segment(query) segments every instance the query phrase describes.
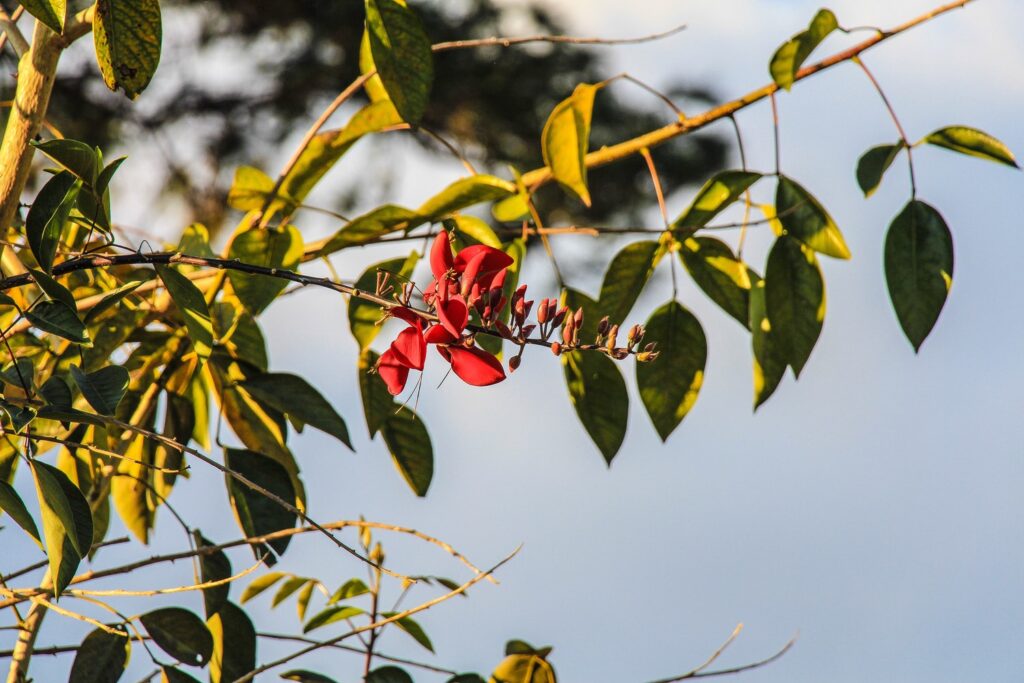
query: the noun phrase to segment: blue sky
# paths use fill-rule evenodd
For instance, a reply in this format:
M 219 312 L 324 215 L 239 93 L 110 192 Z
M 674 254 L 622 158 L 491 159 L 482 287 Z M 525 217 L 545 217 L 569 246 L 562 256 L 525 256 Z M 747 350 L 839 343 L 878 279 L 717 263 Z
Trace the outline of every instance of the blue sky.
M 856 160 L 866 148 L 897 139 L 887 114 L 858 68 L 845 64 L 780 96 L 783 171 L 804 183 L 830 209 L 855 255 L 850 263 L 824 259 L 829 308 L 822 336 L 798 384 L 790 376 L 764 408 L 752 415 L 749 339 L 690 283 L 680 286 L 680 300 L 702 320 L 711 346 L 705 383 L 696 407 L 666 444 L 660 444 L 633 391 L 628 438 L 609 470 L 574 418 L 555 358 L 537 351 L 510 380 L 486 391 L 463 386 L 430 367 L 419 406 L 432 433 L 437 467 L 428 498 L 416 499 L 393 469 L 381 444 L 366 440 L 355 382 L 355 349 L 348 336 L 343 303 L 327 293 L 307 291 L 274 305 L 265 316 L 274 369 L 309 375 L 345 416 L 356 439 L 356 456 L 316 433 L 295 441 L 316 519 L 366 518 L 413 526 L 448 540 L 480 565 L 491 564 L 523 542 L 521 554 L 500 572 L 501 586 L 485 585 L 422 616 L 444 666 L 489 672 L 510 637 L 556 646 L 552 659 L 563 681 L 644 681 L 680 673 L 704 660 L 740 621 L 746 630 L 719 663 L 732 666 L 768 655 L 799 631 L 799 643 L 781 661 L 739 679 L 759 683 L 823 680 L 839 683 L 870 680 L 915 682 L 1016 681 L 1024 677 L 1024 532 L 1019 521 L 1024 473 L 1024 366 L 1018 259 L 1024 248 L 1020 211 L 1022 173 L 934 148 L 916 154 L 920 196 L 941 210 L 953 232 L 957 258 L 952 293 L 935 330 L 916 356 L 904 339 L 887 300 L 881 257 L 886 226 L 910 196 L 903 167 L 896 165 L 871 200 L 862 199 L 853 177 Z M 888 91 L 912 139 L 955 122 L 982 127 L 1024 155 L 1024 44 L 1019 39 L 1024 6 L 1012 0 L 983 0 L 868 52 L 864 59 Z M 608 75 L 625 70 L 658 86 L 677 79 L 714 84 L 723 98 L 739 95 L 765 82 L 769 55 L 814 14 L 817 3 L 716 0 L 581 3 L 552 1 L 577 35 L 639 35 L 686 21 L 688 30 L 662 43 L 608 50 Z M 219 476 L 202 471 L 174 492 L 185 512 L 218 521 L 202 529 L 216 539 L 235 537 Z M 363 569 L 312 536 L 296 543 L 280 566 L 338 583 Z M 843 24 L 893 25 L 927 10 L 931 1 L 830 3 Z M 414 157 L 392 200 L 414 205 L 460 173 L 457 165 Z M 739 115 L 753 168 L 771 168 L 770 110 L 758 104 Z M 464 576 L 437 550 L 388 539 L 396 568 Z M 670 284 L 661 272 L 630 317 L 641 320 L 670 296 Z M 355 661 L 319 653 L 301 664 L 354 680 Z M 253 613 L 276 631 L 298 629 L 291 606 L 270 613 L 263 599 Z M 184 566 L 131 579 L 146 586 L 181 584 L 190 572 Z M 394 254 L 379 250 L 339 257 L 340 272 L 354 277 L 371 259 Z M 52 620 L 40 642 L 65 642 L 81 630 Z M 768 240 L 763 232 L 753 235 L 747 257 L 760 270 Z M 180 546 L 181 534 L 164 517 L 155 546 Z M 392 633 L 383 641 L 393 653 L 418 654 L 406 636 Z M 347 182 L 358 175 L 364 148 L 334 173 Z M 670 196 L 670 213 L 679 213 L 692 192 L 684 190 Z M 857 39 L 839 36 L 821 48 L 823 55 Z M 120 548 L 105 554 L 103 565 L 135 555 Z M 37 681 L 61 665 L 39 658 Z M 573 237 L 554 241 L 561 254 L 577 249 Z M 145 674 L 144 654 L 136 652 L 137 677 Z M 594 294 L 600 273 L 580 284 Z M 538 259 L 533 277 L 548 280 Z M 616 244 L 600 244 L 609 261 Z M 262 657 L 282 651 L 261 644 Z M 236 570 L 249 560 L 238 552 Z

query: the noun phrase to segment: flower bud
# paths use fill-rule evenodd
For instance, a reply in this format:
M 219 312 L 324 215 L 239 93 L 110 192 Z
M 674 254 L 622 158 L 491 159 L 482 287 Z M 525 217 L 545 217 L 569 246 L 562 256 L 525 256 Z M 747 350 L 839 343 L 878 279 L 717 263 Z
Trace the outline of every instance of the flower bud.
M 574 322 L 576 328 L 581 328 L 583 322 L 584 316 L 584 312 L 582 306 L 574 313 Z
M 562 338 L 566 345 L 572 345 L 575 328 L 574 317 L 566 317 L 566 323 L 562 330 Z
M 562 349 L 562 345 L 558 342 L 553 342 L 550 347 L 553 354 L 557 356 L 561 354 Z
M 553 325 L 557 327 L 557 326 L 561 326 L 566 317 L 568 312 L 568 308 L 563 306 L 562 308 L 557 311 L 553 318 Z
M 521 361 L 521 355 L 517 355 L 510 358 L 508 362 L 508 366 L 511 373 L 517 370 L 520 365 Z
M 654 351 L 658 343 L 654 342 L 650 342 L 644 346 L 643 351 L 649 353 Z
M 531 324 L 522 328 L 522 337 L 529 337 L 532 332 L 536 329 L 536 324 Z
M 617 360 L 623 360 L 629 356 L 629 351 L 624 348 L 616 348 L 611 351 L 612 357 Z
M 548 305 L 549 299 L 543 298 L 540 302 L 538 307 L 537 318 L 538 323 L 542 324 L 546 323 L 549 318 L 549 310 Z
M 608 332 L 609 326 L 609 316 L 604 316 L 599 322 L 597 327 L 598 335 L 603 336 Z

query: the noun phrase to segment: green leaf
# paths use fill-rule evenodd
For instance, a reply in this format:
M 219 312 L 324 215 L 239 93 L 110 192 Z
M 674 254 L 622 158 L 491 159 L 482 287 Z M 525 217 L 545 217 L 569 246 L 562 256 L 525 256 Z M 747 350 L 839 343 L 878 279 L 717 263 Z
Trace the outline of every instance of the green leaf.
M 127 634 L 118 635 L 96 628 L 87 635 L 77 650 L 70 672 L 68 683 L 116 683 L 121 677 L 127 665 L 130 656 L 131 644 Z
M 200 683 L 197 679 L 175 667 L 165 666 L 161 666 L 161 683 Z
M 924 138 L 921 142 L 941 147 L 967 155 L 990 160 L 1017 168 L 1019 167 L 1012 152 L 1004 143 L 982 131 L 974 128 L 963 126 L 950 126 L 935 131 Z
M 241 528 L 247 537 L 260 536 L 284 529 L 295 527 L 296 515 L 232 477 L 226 476 L 227 486 L 232 507 Z M 296 505 L 297 498 L 291 477 L 287 470 L 272 458 L 247 450 L 226 448 L 225 452 L 225 465 L 290 504 Z M 267 544 L 279 555 L 284 553 L 290 541 L 289 536 L 271 541 Z M 259 558 L 262 554 L 259 546 L 254 546 L 254 552 Z
M 34 477 L 41 513 L 44 537 L 55 591 L 58 596 L 72 579 L 82 557 L 89 551 L 92 541 L 92 517 L 89 505 L 81 491 L 58 469 L 33 458 L 30 462 Z
M 329 238 L 318 253 L 323 256 L 348 247 L 361 245 L 375 240 L 384 235 L 394 232 L 410 230 L 424 223 L 426 219 L 418 213 L 397 205 L 386 204 L 354 219 Z
M 542 152 L 545 165 L 551 169 L 552 177 L 566 189 L 576 195 L 587 206 L 592 205 L 587 183 L 587 173 L 585 158 L 588 149 L 594 97 L 603 84 L 589 84 L 583 83 L 576 86 L 572 95 L 556 105 L 546 122 L 542 134 Z
M 637 384 L 642 401 L 661 439 L 665 441 L 694 405 L 703 382 L 707 353 L 707 341 L 701 325 L 691 312 L 673 300 L 656 310 L 646 324 L 645 342 L 657 342 L 660 355 L 653 361 L 636 363 Z
M 787 365 L 787 361 L 772 329 L 767 314 L 765 295 L 765 282 L 755 271 L 747 269 L 752 285 L 750 292 L 750 327 L 752 334 L 754 405 L 755 410 L 771 396 L 783 378 Z
M 64 226 L 76 201 L 80 186 L 75 176 L 67 171 L 61 171 L 48 180 L 39 192 L 28 213 L 25 226 L 26 236 L 33 255 L 41 268 L 48 273 L 52 271 L 53 261 L 62 236 Z
M 297 598 L 296 606 L 298 618 L 300 622 L 304 620 L 306 612 L 314 590 L 318 584 L 315 580 L 310 579 L 301 590 Z
M 297 681 L 299 683 L 337 683 L 334 679 L 324 675 L 306 670 L 292 670 L 281 674 L 280 677 L 285 680 Z
M 268 366 L 268 362 L 265 338 L 255 318 L 237 301 L 214 303 L 211 312 L 214 337 L 219 348 L 227 351 L 229 356 L 265 372 Z
M 260 169 L 243 165 L 236 169 L 228 196 L 228 204 L 233 208 L 243 211 L 262 210 L 274 188 L 275 181 Z M 281 209 L 291 211 L 295 209 L 297 203 L 281 192 L 280 187 L 267 211 L 272 214 Z
M 127 97 L 134 99 L 147 87 L 156 69 L 160 58 L 161 44 L 161 16 L 159 0 L 97 0 L 93 31 L 96 56 L 103 79 L 110 90 L 122 89 Z
M 51 300 L 49 301 L 41 301 L 25 312 L 25 316 L 32 325 L 43 331 L 59 336 L 75 343 L 87 346 L 91 344 L 85 325 L 74 310 L 62 302 Z
M 676 233 L 677 239 L 683 239 L 705 226 L 717 215 L 733 203 L 747 190 L 762 177 L 761 173 L 733 170 L 728 170 L 716 174 L 703 185 L 687 208 L 670 226 Z
M 895 144 L 880 145 L 870 149 L 861 156 L 858 162 L 856 173 L 858 184 L 866 197 L 870 197 L 876 190 L 880 184 L 883 176 L 905 145 L 901 141 Z
M 420 624 L 409 617 L 403 617 L 391 623 L 412 637 L 416 642 L 429 651 L 433 653 L 434 649 L 432 643 Z M 385 618 L 389 618 L 398 613 L 394 612 L 385 612 L 381 614 Z
M 413 125 L 418 124 L 426 110 L 433 81 L 433 60 L 430 40 L 417 16 L 402 0 L 365 0 L 368 39 L 371 56 L 384 89 L 403 120 Z
M 655 241 L 638 241 L 628 245 L 618 252 L 609 265 L 605 273 L 599 297 L 598 309 L 602 315 L 607 315 L 611 324 L 622 324 L 632 309 L 636 301 L 654 270 L 663 253 L 659 243 Z M 581 343 L 591 343 L 593 339 L 581 337 Z
M 48 299 L 60 301 L 73 310 L 77 310 L 77 303 L 72 293 L 63 285 L 46 273 L 33 269 L 28 269 L 35 283 Z
M 287 415 L 337 438 L 352 451 L 352 447 L 346 425 L 342 418 L 319 392 L 301 377 L 285 373 L 267 373 L 250 376 L 242 384 L 257 400 Z
M 214 341 L 213 334 L 213 326 L 208 305 L 203 294 L 192 281 L 172 267 L 157 265 L 155 269 L 183 318 L 191 342 L 198 356 L 203 360 L 207 359 L 212 351 Z
M 553 668 L 545 658 L 536 654 L 513 654 L 506 657 L 492 673 L 489 683 L 556 683 L 557 681 Z
M 216 255 L 210 246 L 210 236 L 208 228 L 204 225 L 200 223 L 192 223 L 185 227 L 179 240 L 177 251 L 189 256 L 208 257 L 215 257 Z
M 376 367 L 379 355 L 371 350 L 367 349 L 359 357 L 358 369 L 359 383 L 365 418 L 370 437 L 373 438 L 381 429 L 385 423 L 398 408 L 383 381 L 376 372 L 371 371 Z
M 682 263 L 697 285 L 721 308 L 746 328 L 749 323 L 749 293 L 751 285 L 745 264 L 735 256 L 729 246 L 713 237 L 689 237 L 683 243 L 679 251 Z
M 791 89 L 796 75 L 800 68 L 816 47 L 831 33 L 838 28 L 838 23 L 833 12 L 827 9 L 820 9 L 810 23 L 808 29 L 797 34 L 778 49 L 773 56 L 769 65 L 769 70 L 773 79 L 778 86 L 787 90 Z
M 264 575 L 252 581 L 249 585 L 243 592 L 239 600 L 240 604 L 244 604 L 271 587 L 276 583 L 287 575 L 287 573 L 274 571 Z
M 270 228 L 266 229 L 252 228 L 235 236 L 229 249 L 229 258 L 236 259 L 246 264 L 294 271 L 303 256 L 303 243 L 301 235 L 293 225 L 282 228 Z M 281 278 L 243 273 L 236 270 L 230 270 L 228 276 L 237 297 L 253 315 L 258 315 L 287 287 L 287 281 Z
M 624 380 L 614 361 L 603 354 L 595 351 L 573 351 L 562 355 L 566 383 L 573 405 L 582 424 L 609 466 L 620 448 L 626 433 L 629 400 Z
M 368 586 L 361 580 L 357 578 L 353 578 L 345 582 L 330 598 L 328 604 L 332 604 L 366 594 L 370 592 Z
M 386 100 L 372 103 L 357 111 L 343 128 L 323 132 L 316 135 L 300 156 L 295 165 L 285 178 L 281 187 L 282 196 L 290 197 L 294 202 L 302 202 L 323 176 L 361 137 L 403 122 L 391 102 Z
M 92 186 L 96 183 L 99 170 L 101 164 L 97 150 L 84 142 L 68 139 L 55 139 L 42 142 L 33 142 L 33 146 L 61 165 L 71 173 L 83 181 L 87 185 Z
M 497 201 L 508 197 L 516 192 L 515 184 L 491 175 L 479 174 L 457 180 L 422 205 L 417 212 L 431 222 L 435 222 L 455 212 L 479 203 Z
M 520 191 L 497 202 L 492 207 L 491 212 L 495 220 L 502 222 L 517 222 L 524 219 L 529 216 L 529 195 Z
M 276 607 L 301 587 L 306 584 L 309 579 L 305 577 L 290 576 L 279 588 L 272 600 L 271 607 Z
M 820 203 L 805 189 L 794 181 L 784 176 L 779 176 L 776 194 L 776 209 L 778 218 L 788 234 L 805 243 L 813 250 L 826 255 L 842 259 L 850 259 L 850 252 L 840 231 L 831 217 Z
M 150 611 L 141 615 L 139 620 L 153 640 L 160 648 L 180 662 L 194 666 L 205 666 L 210 660 L 214 649 L 213 637 L 203 620 L 188 610 L 178 607 L 167 607 Z
M 778 347 L 798 378 L 821 332 L 826 307 L 824 283 L 820 269 L 813 251 L 791 237 L 783 236 L 777 239 L 769 255 L 765 276 L 765 296 L 766 310 L 773 336 L 777 336 Z
M 20 4 L 24 7 L 26 11 L 55 32 L 59 34 L 63 33 L 67 15 L 67 5 L 66 0 L 19 0 Z
M 452 677 L 445 683 L 487 683 L 482 677 L 475 673 L 462 673 Z
M 433 451 L 429 435 L 423 422 L 413 410 L 407 408 L 389 416 L 380 427 L 381 435 L 391 454 L 396 466 L 417 496 L 425 496 L 430 485 L 433 473 Z
M 890 297 L 903 331 L 917 352 L 935 324 L 943 307 L 952 283 L 954 256 L 952 237 L 949 228 L 937 210 L 923 201 L 911 200 L 891 223 L 886 238 L 884 256 L 885 273 Z
M 363 683 L 413 683 L 411 676 L 401 668 L 394 666 L 384 666 L 369 672 Z
M 303 633 L 308 633 L 316 629 L 326 625 L 351 618 L 366 613 L 361 608 L 350 606 L 334 606 L 326 608 L 314 616 L 307 622 L 303 628 Z
M 361 351 L 366 350 L 379 333 L 382 326 L 377 324 L 382 316 L 381 308 L 377 304 L 351 296 L 348 302 L 347 313 L 351 331 L 359 346 Z M 411 276 L 418 260 L 418 253 L 412 252 L 409 257 L 392 259 L 375 264 L 363 272 L 355 283 L 355 287 L 361 291 L 368 292 L 375 292 L 379 273 L 390 273 L 398 277 L 391 278 L 391 286 L 398 290 Z
M 251 621 L 244 611 L 233 603 L 227 602 L 207 620 L 207 625 L 213 638 L 213 650 L 209 668 L 210 683 L 229 683 L 247 674 L 256 667 L 256 633 Z
M 42 549 L 42 541 L 36 524 L 24 503 L 14 488 L 4 481 L 0 479 L 0 513 L 5 512 L 27 533 L 35 540 L 37 545 Z
M 130 294 L 144 282 L 140 280 L 136 280 L 127 283 L 107 292 L 99 302 L 89 309 L 84 318 L 85 325 L 88 325 L 95 321 L 103 313 L 117 304 Z
M 200 578 L 203 583 L 228 579 L 233 575 L 231 565 L 225 553 L 221 549 L 199 555 L 200 573 Z M 203 589 L 203 599 L 205 612 L 208 619 L 226 603 L 230 589 L 230 582 Z M 197 529 L 192 535 L 197 549 L 212 547 L 214 544 L 204 537 Z
M 129 371 L 122 366 L 110 365 L 91 373 L 84 373 L 78 366 L 72 365 L 70 369 L 71 374 L 89 405 L 101 415 L 114 415 L 118 405 L 126 393 L 130 379 Z

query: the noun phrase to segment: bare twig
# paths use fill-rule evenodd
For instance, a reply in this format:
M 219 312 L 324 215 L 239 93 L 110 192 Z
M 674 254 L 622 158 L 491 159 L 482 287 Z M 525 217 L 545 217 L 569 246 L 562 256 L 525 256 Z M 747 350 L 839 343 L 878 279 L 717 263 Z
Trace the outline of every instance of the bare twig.
M 432 45 L 432 51 L 439 52 L 449 50 L 492 46 L 509 47 L 516 45 L 541 42 L 559 44 L 608 45 L 637 44 L 659 40 L 677 34 L 685 29 L 687 25 L 683 24 L 666 31 L 638 37 L 617 39 L 594 37 L 577 37 L 539 34 L 519 37 L 497 37 L 443 42 Z

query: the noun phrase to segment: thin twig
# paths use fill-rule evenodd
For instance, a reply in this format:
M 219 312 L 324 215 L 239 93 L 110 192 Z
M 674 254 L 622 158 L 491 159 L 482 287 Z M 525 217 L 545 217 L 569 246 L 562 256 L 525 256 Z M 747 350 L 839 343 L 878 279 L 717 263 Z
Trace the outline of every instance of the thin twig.
M 612 45 L 637 44 L 660 40 L 678 33 L 686 29 L 686 25 L 682 24 L 669 30 L 644 36 L 630 38 L 614 39 L 595 37 L 577 37 L 542 34 L 516 37 L 496 37 L 451 41 L 432 44 L 432 51 L 437 52 L 449 50 L 492 46 L 509 47 L 517 45 L 540 42 L 559 44 L 597 45 Z
M 859 56 L 852 59 L 864 72 L 875 89 L 887 110 L 897 130 L 906 151 L 908 164 L 912 198 L 916 197 L 917 190 L 915 172 L 912 154 L 912 145 L 892 104 L 876 78 Z

